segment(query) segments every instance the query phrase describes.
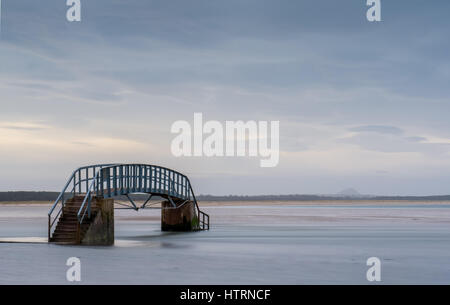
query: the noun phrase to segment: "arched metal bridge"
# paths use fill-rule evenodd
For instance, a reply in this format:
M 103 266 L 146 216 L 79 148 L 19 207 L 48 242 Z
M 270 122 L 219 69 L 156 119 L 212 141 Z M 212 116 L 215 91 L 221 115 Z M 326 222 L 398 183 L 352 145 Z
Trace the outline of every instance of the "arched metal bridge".
M 145 208 L 152 196 L 159 196 L 170 201 L 172 208 L 177 208 L 190 201 L 194 202 L 199 222 L 199 229 L 209 229 L 209 215 L 200 211 L 193 189 L 188 177 L 178 172 L 164 167 L 144 164 L 102 164 L 82 167 L 75 170 L 69 178 L 66 184 L 48 213 L 48 233 L 49 241 L 53 229 L 62 212 L 67 201 L 78 196 L 84 197 L 83 201 L 77 213 L 77 220 L 81 225 L 86 217 L 91 217 L 91 204 L 94 197 L 107 198 L 112 198 L 120 196 L 127 196 L 135 210 L 139 209 L 128 194 L 139 193 L 145 193 L 150 195 L 141 208 Z

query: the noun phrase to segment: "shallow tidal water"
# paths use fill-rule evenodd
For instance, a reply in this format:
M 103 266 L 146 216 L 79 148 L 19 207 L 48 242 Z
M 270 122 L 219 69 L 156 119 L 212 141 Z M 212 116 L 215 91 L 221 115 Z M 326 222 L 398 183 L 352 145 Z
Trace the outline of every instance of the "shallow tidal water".
M 46 243 L 48 206 L 20 206 L 0 205 L 0 284 L 74 284 L 66 281 L 66 260 L 70 257 L 78 257 L 81 261 L 81 284 L 373 284 L 366 280 L 367 265 L 366 260 L 370 257 L 378 257 L 381 261 L 381 284 L 450 284 L 450 205 L 423 205 L 384 206 L 361 206 L 217 206 L 201 208 L 211 216 L 211 231 L 183 233 L 166 233 L 160 231 L 160 210 L 115 210 L 115 226 L 116 244 L 110 247 L 63 246 Z

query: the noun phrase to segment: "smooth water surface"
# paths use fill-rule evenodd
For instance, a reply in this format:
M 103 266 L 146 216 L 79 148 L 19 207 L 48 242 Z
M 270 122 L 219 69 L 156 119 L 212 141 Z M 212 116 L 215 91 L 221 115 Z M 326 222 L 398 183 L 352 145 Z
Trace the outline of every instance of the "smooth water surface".
M 184 233 L 165 233 L 160 231 L 160 210 L 116 210 L 115 224 L 116 244 L 110 247 L 62 246 L 46 243 L 48 206 L 0 206 L 0 244 L 0 284 L 68 284 L 66 277 L 66 260 L 70 257 L 78 257 L 81 261 L 81 284 L 356 284 L 370 284 L 366 278 L 366 259 L 374 256 L 380 258 L 382 264 L 381 273 L 382 283 L 397 284 L 430 284 L 435 283 L 450 284 L 450 209 L 448 205 L 374 206 L 253 206 L 216 206 L 203 208 L 211 217 L 211 231 Z M 22 243 L 10 243 L 15 240 Z

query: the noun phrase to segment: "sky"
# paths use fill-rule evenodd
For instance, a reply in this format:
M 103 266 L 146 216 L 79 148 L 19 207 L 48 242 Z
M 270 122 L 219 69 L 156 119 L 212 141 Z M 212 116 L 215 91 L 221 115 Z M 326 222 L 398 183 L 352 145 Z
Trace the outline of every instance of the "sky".
M 415 195 L 450 194 L 450 36 L 449 1 L 381 0 L 382 22 L 367 22 L 365 0 L 334 1 L 264 0 L 160 0 L 156 1 L 82 0 L 81 22 L 68 22 L 66 18 L 67 4 L 60 0 L 2 0 L 0 51 L 0 191 L 21 190 L 60 190 L 74 169 L 82 165 L 111 162 L 156 164 L 179 170 L 190 177 L 196 193 L 220 195 L 291 194 L 332 194 L 351 187 L 364 194 L 387 195 Z M 174 157 L 170 149 L 172 139 L 171 126 L 177 120 L 193 122 L 194 112 L 202 112 L 204 120 L 229 121 L 280 121 L 280 157 L 278 167 L 261 168 L 258 157 Z

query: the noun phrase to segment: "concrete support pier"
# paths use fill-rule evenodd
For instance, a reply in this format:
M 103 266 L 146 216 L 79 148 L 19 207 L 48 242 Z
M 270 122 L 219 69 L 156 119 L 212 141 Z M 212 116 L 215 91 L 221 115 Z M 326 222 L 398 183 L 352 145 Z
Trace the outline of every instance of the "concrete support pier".
M 194 231 L 199 229 L 199 221 L 197 216 L 194 202 L 190 201 L 179 207 L 175 209 L 169 201 L 162 201 L 161 220 L 161 231 Z
M 81 244 L 86 245 L 114 245 L 114 199 L 101 199 L 97 198 L 92 203 L 92 207 L 95 203 L 95 209 L 97 212 L 94 218 L 90 223 L 88 229 L 81 239 Z

